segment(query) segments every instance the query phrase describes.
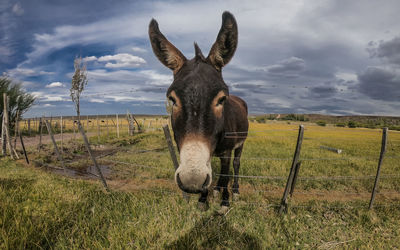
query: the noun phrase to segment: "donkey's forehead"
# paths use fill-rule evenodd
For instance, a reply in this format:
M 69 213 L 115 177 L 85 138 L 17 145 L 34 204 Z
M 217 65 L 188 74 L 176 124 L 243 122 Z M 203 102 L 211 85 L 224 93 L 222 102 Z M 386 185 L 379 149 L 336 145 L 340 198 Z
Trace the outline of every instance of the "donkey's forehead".
M 186 62 L 182 68 L 174 77 L 174 81 L 170 87 L 167 93 L 168 94 L 173 90 L 182 90 L 199 87 L 212 92 L 222 90 L 228 91 L 227 87 L 223 80 L 221 73 L 215 70 L 215 68 L 205 62 L 198 62 L 193 59 Z

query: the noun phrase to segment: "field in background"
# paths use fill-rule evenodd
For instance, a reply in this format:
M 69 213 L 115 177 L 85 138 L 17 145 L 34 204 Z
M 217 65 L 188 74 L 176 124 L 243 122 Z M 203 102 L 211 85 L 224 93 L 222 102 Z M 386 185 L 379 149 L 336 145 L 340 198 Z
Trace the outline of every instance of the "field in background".
M 282 195 L 296 144 L 299 123 L 270 121 L 265 124 L 251 122 L 249 135 L 242 156 L 241 176 L 267 176 L 271 178 L 240 178 L 240 201 L 233 202 L 230 212 L 224 216 L 215 215 L 220 199 L 210 199 L 211 208 L 206 213 L 196 210 L 197 196 L 193 195 L 189 203 L 185 202 L 173 181 L 173 168 L 161 128 L 167 121 L 152 116 L 154 127 L 147 125 L 148 132 L 127 136 L 127 122 L 118 139 L 114 128 L 108 134 L 105 126 L 98 138 L 96 128 L 88 131 L 95 134 L 90 139 L 101 165 L 107 167 L 107 180 L 113 192 L 109 194 L 105 193 L 99 181 L 93 177 L 83 177 L 68 171 L 69 176 L 62 177 L 49 168 L 46 172 L 44 165 L 60 167 L 51 145 L 47 145 L 38 153 L 36 147 L 30 148 L 29 155 L 42 165 L 38 164 L 42 169 L 27 167 L 4 160 L 0 164 L 0 205 L 0 214 L 4 215 L 0 222 L 0 247 L 16 247 L 53 246 L 57 248 L 178 248 L 247 249 L 320 247 L 383 248 L 400 247 L 400 180 L 400 132 L 389 131 L 387 152 L 383 163 L 375 210 L 367 211 L 381 146 L 381 129 L 323 127 L 305 123 L 304 139 L 300 159 L 302 163 L 294 195 L 291 199 L 288 215 L 278 216 L 276 209 Z M 79 139 L 64 142 L 63 154 L 70 169 L 83 171 L 92 165 Z M 219 159 L 213 158 L 213 173 L 219 173 Z M 342 149 L 341 155 L 325 150 L 321 146 Z M 144 128 L 150 120 L 149 116 L 145 121 Z
M 81 123 L 86 132 L 92 132 L 101 135 L 110 133 L 116 135 L 119 128 L 120 134 L 127 134 L 129 130 L 129 123 L 126 115 L 121 114 L 117 115 L 113 115 L 81 116 Z M 71 133 L 78 131 L 76 123 L 78 117 L 74 116 L 67 116 L 63 117 L 42 117 L 51 123 L 54 132 L 59 133 L 61 132 L 61 122 L 63 125 L 63 133 Z M 148 130 L 161 129 L 163 125 L 168 124 L 168 116 L 157 116 L 139 115 L 135 117 L 141 128 Z M 20 130 L 26 135 L 34 135 L 40 133 L 40 117 L 32 118 L 21 120 L 18 125 Z M 43 132 L 48 133 L 44 125 Z

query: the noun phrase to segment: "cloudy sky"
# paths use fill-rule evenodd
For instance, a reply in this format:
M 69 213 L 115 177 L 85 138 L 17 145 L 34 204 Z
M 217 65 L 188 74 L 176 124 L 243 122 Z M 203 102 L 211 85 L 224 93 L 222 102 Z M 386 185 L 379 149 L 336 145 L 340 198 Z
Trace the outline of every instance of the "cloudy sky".
M 151 18 L 156 18 L 165 36 L 189 58 L 194 56 L 193 42 L 197 42 L 206 56 L 221 26 L 221 15 L 226 9 L 235 15 L 239 29 L 239 44 L 234 58 L 223 70 L 223 76 L 230 89 L 231 93 L 242 97 L 248 102 L 250 113 L 315 113 L 339 115 L 347 114 L 400 115 L 400 24 L 399 20 L 400 0 L 372 1 L 281 1 L 220 1 L 216 0 L 196 1 L 147 1 L 71 0 L 67 1 L 31 0 L 1 0 L 0 5 L 0 72 L 20 82 L 26 90 L 37 96 L 36 105 L 24 116 L 55 115 L 71 115 L 75 113 L 69 94 L 74 58 L 80 54 L 87 62 L 89 82 L 85 90 L 81 107 L 83 114 L 107 114 L 127 112 L 161 114 L 165 113 L 165 93 L 172 80 L 172 73 L 159 62 L 153 54 L 148 40 L 147 29 Z

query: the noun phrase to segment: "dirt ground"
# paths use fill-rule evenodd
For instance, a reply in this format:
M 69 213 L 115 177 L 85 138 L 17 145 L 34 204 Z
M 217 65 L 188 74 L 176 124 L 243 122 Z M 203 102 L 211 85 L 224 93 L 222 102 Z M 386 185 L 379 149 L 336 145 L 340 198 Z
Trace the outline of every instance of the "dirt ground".
M 40 136 L 36 136 L 30 137 L 25 136 L 23 139 L 25 147 L 37 147 L 39 143 L 40 139 Z M 77 133 L 64 133 L 62 138 L 65 142 L 76 137 L 76 139 L 80 139 L 81 137 L 81 135 Z M 51 139 L 50 135 L 42 135 L 42 144 L 46 144 L 51 143 Z M 56 141 L 61 141 L 61 134 L 55 134 L 54 137 Z M 95 135 L 95 133 L 87 133 L 88 138 L 89 137 Z M 20 141 L 18 138 L 16 146 L 18 147 L 22 146 L 20 145 Z

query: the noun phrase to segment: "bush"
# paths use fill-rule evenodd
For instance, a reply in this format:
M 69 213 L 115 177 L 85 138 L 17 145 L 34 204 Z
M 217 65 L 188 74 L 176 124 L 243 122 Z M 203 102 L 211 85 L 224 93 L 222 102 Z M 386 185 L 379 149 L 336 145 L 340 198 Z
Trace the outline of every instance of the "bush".
M 344 123 L 336 123 L 335 126 L 338 127 L 346 127 L 346 124 Z
M 348 127 L 351 128 L 356 128 L 358 126 L 356 122 L 352 121 L 349 121 L 348 123 Z
M 266 123 L 266 117 L 262 116 L 259 116 L 254 119 L 259 123 Z
M 388 128 L 389 130 L 393 130 L 400 131 L 400 126 L 396 126 L 392 125 L 394 126 L 389 126 Z
M 317 121 L 316 124 L 320 126 L 326 126 L 326 122 L 324 121 Z

